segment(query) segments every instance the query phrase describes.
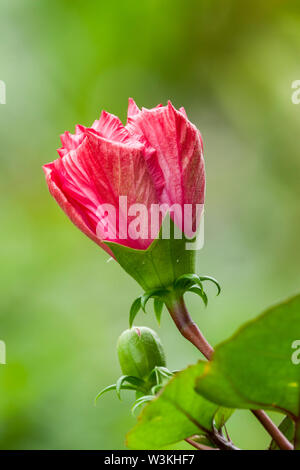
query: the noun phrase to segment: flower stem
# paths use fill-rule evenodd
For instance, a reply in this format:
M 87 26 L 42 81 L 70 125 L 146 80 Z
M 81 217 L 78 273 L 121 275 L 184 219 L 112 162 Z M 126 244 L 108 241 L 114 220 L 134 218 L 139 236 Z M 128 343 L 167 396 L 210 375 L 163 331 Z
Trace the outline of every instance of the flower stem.
M 251 410 L 252 412 L 272 437 L 274 440 L 282 450 L 293 450 L 294 448 L 293 446 L 288 440 L 281 432 L 278 428 L 269 417 L 263 410 Z
M 198 326 L 193 321 L 186 308 L 183 297 L 171 297 L 166 300 L 166 305 L 175 324 L 182 335 L 188 340 L 204 355 L 206 359 L 211 360 L 214 350 L 212 346 L 208 342 L 201 332 Z M 251 410 L 252 412 L 281 449 L 284 450 L 294 450 L 293 446 L 263 410 Z
M 196 324 L 192 319 L 188 312 L 184 302 L 183 297 L 178 298 L 171 298 L 166 301 L 166 305 L 173 320 L 178 329 L 183 336 L 189 341 L 209 360 L 212 356 L 214 350 L 213 349 L 201 332 L 199 328 Z
M 300 450 L 300 422 L 299 418 L 296 422 L 295 427 L 295 431 L 294 446 L 295 450 Z
M 186 438 L 185 441 L 189 443 L 191 445 L 198 450 L 220 450 L 197 442 L 195 441 L 191 438 Z

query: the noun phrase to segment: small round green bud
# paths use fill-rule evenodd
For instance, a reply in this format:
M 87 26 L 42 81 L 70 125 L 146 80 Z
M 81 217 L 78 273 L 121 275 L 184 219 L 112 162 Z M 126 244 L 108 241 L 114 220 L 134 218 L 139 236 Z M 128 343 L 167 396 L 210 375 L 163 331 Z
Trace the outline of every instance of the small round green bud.
M 166 366 L 165 356 L 161 342 L 156 332 L 149 328 L 145 327 L 134 327 L 124 331 L 119 338 L 117 344 L 117 350 L 121 369 L 124 375 L 129 375 L 141 378 L 142 379 L 148 376 L 155 366 L 162 367 Z

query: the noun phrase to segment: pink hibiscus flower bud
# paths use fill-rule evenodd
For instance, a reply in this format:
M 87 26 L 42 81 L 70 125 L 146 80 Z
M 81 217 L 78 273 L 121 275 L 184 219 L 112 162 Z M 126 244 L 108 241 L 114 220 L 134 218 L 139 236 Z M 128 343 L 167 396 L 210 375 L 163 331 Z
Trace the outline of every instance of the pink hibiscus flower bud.
M 181 292 L 191 288 L 198 289 L 200 296 L 205 300 L 200 278 L 195 275 L 195 249 L 187 249 L 187 240 L 194 240 L 203 212 L 205 192 L 205 175 L 202 140 L 199 130 L 189 121 L 183 108 L 176 110 L 169 101 L 167 106 L 160 105 L 152 109 L 140 109 L 130 98 L 127 125 L 123 125 L 118 117 L 103 111 L 99 119 L 89 128 L 77 125 L 75 135 L 66 132 L 61 136 L 62 146 L 58 151 L 59 158 L 43 167 L 50 192 L 73 223 L 83 232 L 111 255 L 146 291 L 147 297 L 136 303 L 131 313 L 131 323 L 139 306 L 144 308 L 148 299 L 159 291 L 161 298 L 174 289 Z M 157 316 L 162 309 L 158 299 L 156 306 Z
M 146 250 L 156 237 L 161 224 L 162 217 L 168 212 L 181 230 L 188 236 L 192 236 L 199 222 L 204 202 L 205 178 L 202 142 L 200 133 L 188 119 L 183 108 L 178 111 L 170 103 L 166 106 L 159 106 L 150 110 L 144 109 L 140 110 L 130 98 L 128 110 L 128 122 L 125 127 L 116 116 L 103 111 L 99 119 L 89 128 L 77 125 L 75 136 L 66 131 L 61 137 L 63 147 L 57 150 L 61 158 L 43 166 L 50 192 L 74 224 L 93 240 L 107 251 L 111 251 L 103 241 L 113 242 L 136 249 Z

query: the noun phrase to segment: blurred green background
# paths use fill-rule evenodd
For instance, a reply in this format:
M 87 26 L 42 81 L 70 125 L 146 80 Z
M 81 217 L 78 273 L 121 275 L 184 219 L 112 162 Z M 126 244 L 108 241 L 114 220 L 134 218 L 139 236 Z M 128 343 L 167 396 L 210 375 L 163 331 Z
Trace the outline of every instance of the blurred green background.
M 291 82 L 300 78 L 300 2 L 276 1 L 149 0 L 144 1 L 2 0 L 0 8 L 0 77 L 7 85 L 7 105 L 0 105 L 1 164 L 0 305 L 0 338 L 7 344 L 7 365 L 0 365 L 0 448 L 8 449 L 123 449 L 125 433 L 135 422 L 129 411 L 130 391 L 120 403 L 114 394 L 106 395 L 95 408 L 92 401 L 99 389 L 113 382 L 120 373 L 115 351 L 117 336 L 127 327 L 129 306 L 141 289 L 113 262 L 107 264 L 107 256 L 72 225 L 48 193 L 41 166 L 57 157 L 55 149 L 60 146 L 59 134 L 66 130 L 73 130 L 76 123 L 90 125 L 105 108 L 125 120 L 128 96 L 134 97 L 140 106 L 151 107 L 170 98 L 176 106 L 184 105 L 190 118 L 200 129 L 204 139 L 207 174 L 206 243 L 199 255 L 199 273 L 216 276 L 223 286 L 222 296 L 216 298 L 214 288 L 209 286 L 210 302 L 205 311 L 197 297 L 188 299 L 191 312 L 211 342 L 215 344 L 232 334 L 244 321 L 257 315 L 267 306 L 299 291 L 300 175 L 299 141 L 300 107 L 291 103 Z M 159 333 L 164 343 L 170 368 L 181 368 L 197 360 L 198 352 L 180 336 L 165 312 Z M 249 412 L 239 412 L 232 417 L 229 428 L 236 445 L 248 448 L 264 448 L 270 439 Z M 152 313 L 138 318 L 138 323 L 158 329 Z

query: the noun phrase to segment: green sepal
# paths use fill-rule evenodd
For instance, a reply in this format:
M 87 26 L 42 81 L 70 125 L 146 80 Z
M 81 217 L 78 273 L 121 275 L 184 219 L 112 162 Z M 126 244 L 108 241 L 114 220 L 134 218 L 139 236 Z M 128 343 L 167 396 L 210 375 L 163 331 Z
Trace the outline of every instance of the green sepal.
M 200 278 L 201 277 L 196 274 L 192 273 L 188 273 L 181 276 L 175 280 L 174 284 L 174 288 L 177 290 L 183 290 L 184 293 L 188 288 L 195 284 L 199 286 L 202 291 L 203 289 L 202 283 L 200 279 Z
M 201 297 L 205 305 L 206 307 L 208 303 L 208 298 L 204 290 L 202 290 L 197 286 L 191 286 L 187 291 L 187 292 L 191 292 L 196 294 Z
M 220 285 L 216 279 L 210 276 L 200 276 L 196 274 L 192 273 L 188 273 L 181 276 L 174 282 L 174 289 L 178 291 L 182 296 L 186 292 L 191 292 L 196 294 L 200 296 L 204 303 L 206 307 L 208 303 L 208 298 L 206 293 L 204 290 L 202 282 L 205 281 L 210 281 L 214 283 L 217 287 L 218 291 L 217 295 L 219 295 L 221 291 Z
M 121 399 L 121 397 L 120 393 L 124 382 L 127 382 L 136 388 L 134 389 L 137 390 L 145 391 L 145 382 L 141 379 L 137 377 L 128 375 L 123 375 L 117 380 L 116 385 L 116 392 L 119 399 Z
M 143 310 L 145 314 L 146 312 L 146 305 L 149 299 L 153 297 L 158 299 L 163 298 L 164 298 L 164 296 L 168 295 L 168 291 L 166 290 L 158 289 L 160 290 L 155 289 L 144 293 L 141 298 L 141 307 Z
M 131 411 L 133 416 L 135 416 L 135 411 L 141 406 L 153 400 L 154 396 L 155 395 L 146 395 L 141 397 L 136 400 L 135 401 L 132 406 Z
M 186 244 L 195 241 L 195 238 L 191 240 L 185 237 L 184 233 L 181 233 L 182 238 L 175 238 L 174 233 L 178 234 L 178 229 L 168 214 L 164 220 L 158 236 L 146 250 L 133 249 L 117 243 L 108 241 L 103 242 L 109 247 L 118 263 L 122 266 L 125 271 L 131 276 L 141 285 L 145 292 L 155 289 L 168 288 L 172 286 L 175 280 L 184 274 L 195 272 L 196 250 L 186 250 Z M 163 238 L 166 226 L 170 226 L 170 238 Z
M 157 298 L 154 298 L 154 310 L 157 321 L 160 326 L 160 322 L 163 309 L 164 303 L 161 299 Z
M 116 390 L 117 385 L 116 384 L 112 384 L 112 385 L 106 387 L 99 392 L 95 398 L 94 402 L 96 406 L 96 403 L 101 396 L 110 391 L 115 390 Z M 136 391 L 136 389 L 134 386 L 128 385 L 123 384 L 122 386 L 122 390 L 129 390 Z
M 221 291 L 221 287 L 218 281 L 214 278 L 210 276 L 200 276 L 200 281 L 209 281 L 215 284 L 217 288 L 218 291 L 217 296 L 219 295 Z
M 154 385 L 151 389 L 151 393 L 154 397 L 163 387 L 163 384 L 161 383 Z
M 159 324 L 162 311 L 164 299 L 169 293 L 169 291 L 165 289 L 154 289 L 144 293 L 144 294 L 135 299 L 131 306 L 129 316 L 129 327 L 131 328 L 133 324 L 135 318 L 140 310 L 142 309 L 145 314 L 146 312 L 146 304 L 150 298 L 154 298 L 154 306 L 156 317 Z
M 135 318 L 141 308 L 141 300 L 142 296 L 139 296 L 139 297 L 135 299 L 131 306 L 129 316 L 129 327 L 131 328 L 133 324 Z
M 178 277 L 168 289 L 154 289 L 144 292 L 144 294 L 137 298 L 133 303 L 130 310 L 129 319 L 130 328 L 132 326 L 134 319 L 141 308 L 146 314 L 146 304 L 150 298 L 154 298 L 154 312 L 159 325 L 161 317 L 163 305 L 169 297 L 175 294 L 179 297 L 183 296 L 187 292 L 191 292 L 196 294 L 201 297 L 206 307 L 208 303 L 208 298 L 203 286 L 202 281 L 211 281 L 218 287 L 218 296 L 221 290 L 221 288 L 217 280 L 209 276 L 200 276 L 194 273 L 187 273 Z
M 156 366 L 151 372 L 149 375 L 149 381 L 155 383 L 155 385 L 164 383 L 167 380 L 165 379 L 169 380 L 174 374 L 165 367 L 161 366 Z

